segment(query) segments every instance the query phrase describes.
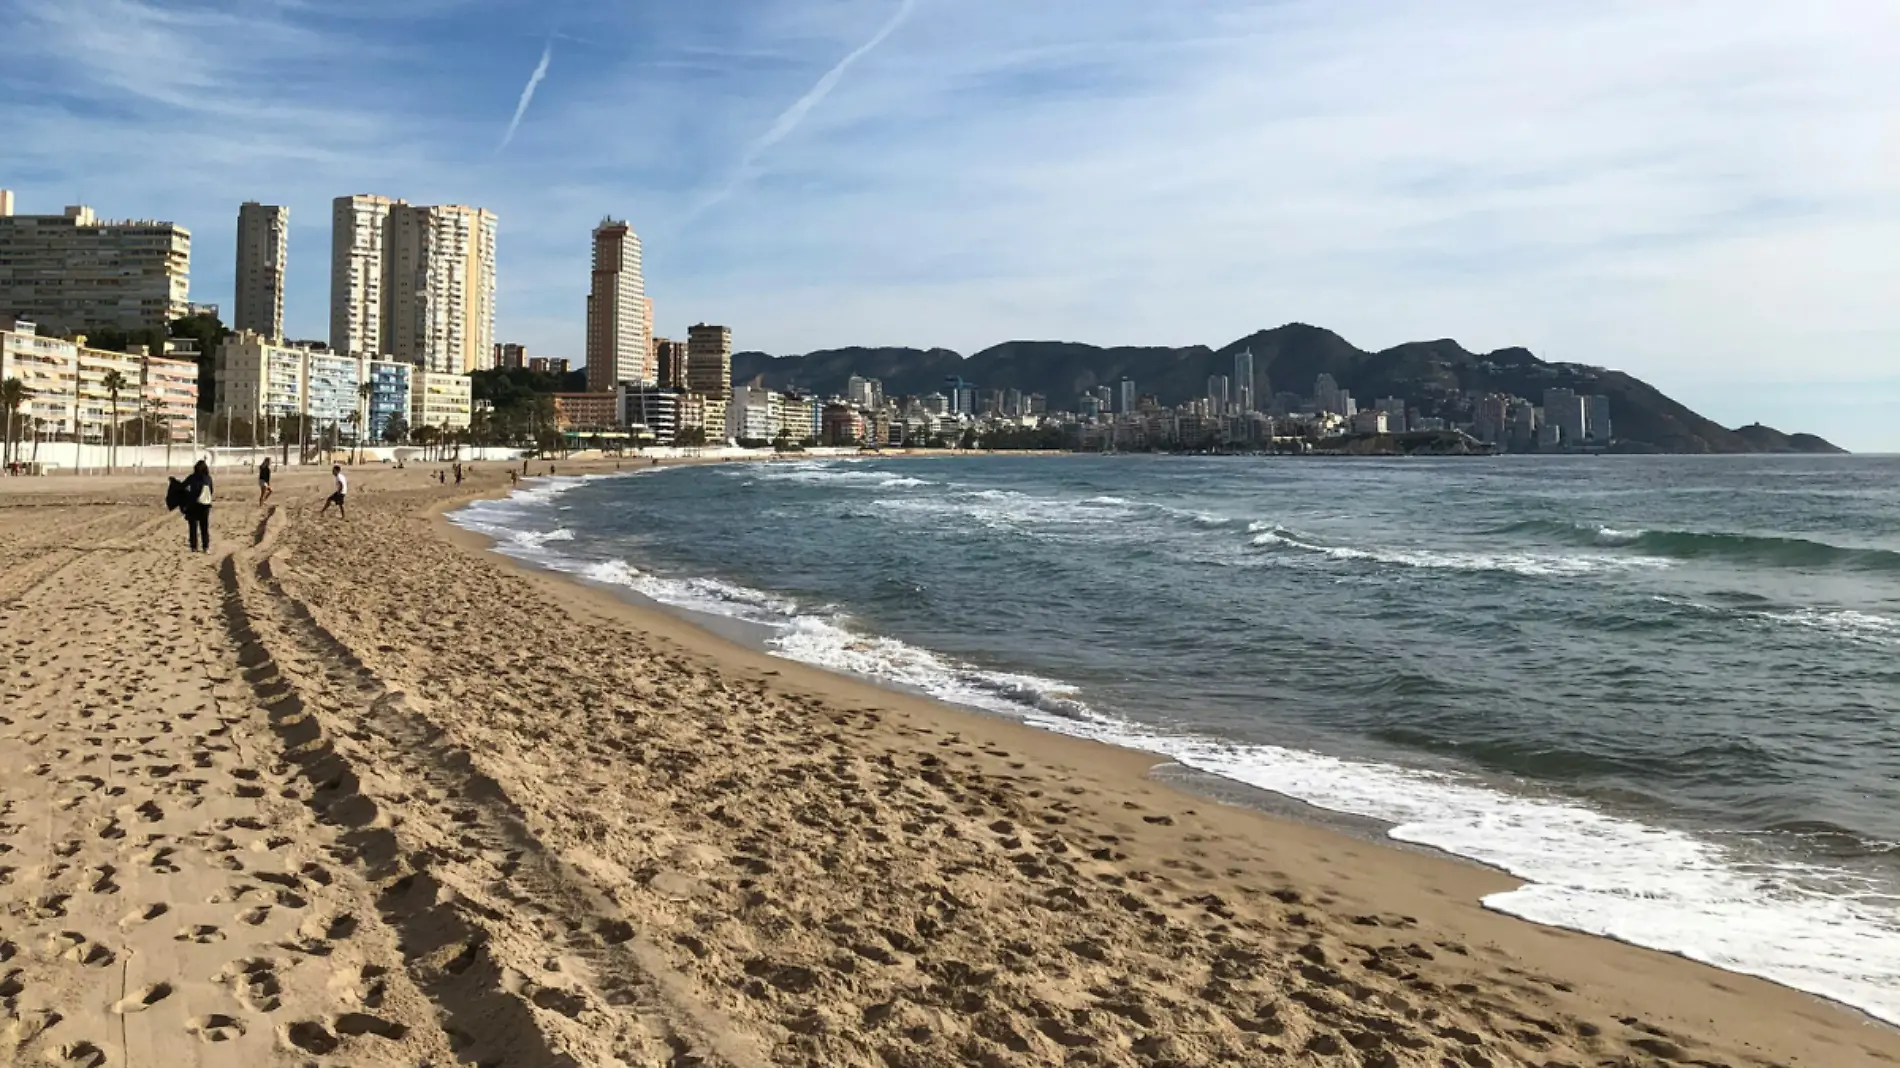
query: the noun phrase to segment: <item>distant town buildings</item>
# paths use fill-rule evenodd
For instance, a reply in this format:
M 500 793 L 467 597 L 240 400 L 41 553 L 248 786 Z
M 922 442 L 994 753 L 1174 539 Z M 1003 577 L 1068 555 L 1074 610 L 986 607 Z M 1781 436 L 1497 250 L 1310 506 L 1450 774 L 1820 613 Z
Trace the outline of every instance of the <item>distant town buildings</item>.
M 570 361 L 566 358 L 530 357 L 528 361 L 529 370 L 536 373 L 551 374 L 566 376 L 570 371 Z
M 587 303 L 585 359 L 590 392 L 611 392 L 622 383 L 652 384 L 656 376 L 649 363 L 650 305 L 645 294 L 640 241 L 628 222 L 607 218 L 593 232 L 592 281 Z
M 496 343 L 491 366 L 501 369 L 526 369 L 529 358 L 526 346 L 518 343 Z
M 284 338 L 284 299 L 288 244 L 289 208 L 246 201 L 240 208 L 237 229 L 234 314 L 229 327 L 235 331 L 249 331 L 274 340 Z
M 60 215 L 15 215 L 12 191 L 0 190 L 0 321 L 26 320 L 49 333 L 65 334 L 107 327 L 124 330 L 165 327 L 174 319 L 187 315 L 191 244 L 188 229 L 159 220 L 102 220 L 87 206 L 69 206 Z

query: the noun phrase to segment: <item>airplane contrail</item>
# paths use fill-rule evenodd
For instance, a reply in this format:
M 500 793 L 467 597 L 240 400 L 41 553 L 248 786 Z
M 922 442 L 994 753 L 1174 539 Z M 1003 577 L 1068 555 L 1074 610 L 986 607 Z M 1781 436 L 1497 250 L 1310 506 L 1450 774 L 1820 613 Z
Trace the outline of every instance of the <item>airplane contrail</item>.
M 545 44 L 539 61 L 523 89 L 511 121 L 497 151 L 504 149 L 510 144 L 532 100 L 538 86 L 546 76 L 551 62 L 552 42 L 552 34 Z
M 723 188 L 700 204 L 691 214 L 695 216 L 733 193 L 749 175 L 754 165 L 763 153 L 792 133 L 813 108 L 827 97 L 854 63 L 879 46 L 900 27 L 913 11 L 917 0 L 903 0 L 897 12 L 867 41 L 846 55 L 820 78 L 807 92 L 785 110 L 768 130 L 748 148 L 732 178 Z

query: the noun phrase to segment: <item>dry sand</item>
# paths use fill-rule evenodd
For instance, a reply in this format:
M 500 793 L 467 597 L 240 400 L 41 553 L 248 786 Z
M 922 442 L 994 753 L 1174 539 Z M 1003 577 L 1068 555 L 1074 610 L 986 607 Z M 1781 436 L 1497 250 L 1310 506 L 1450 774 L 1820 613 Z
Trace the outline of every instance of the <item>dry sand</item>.
M 0 484 L 0 1062 L 72 1065 L 1241 1065 L 1891 1065 L 1900 1062 L 1900 1033 L 1799 993 L 1659 954 L 1487 914 L 1475 902 L 1510 880 L 1478 868 L 1217 804 L 1146 778 L 1152 758 L 985 719 L 728 645 L 682 621 L 500 560 L 436 516 L 459 493 L 418 469 L 357 472 L 348 520 L 316 514 L 328 483 L 315 472 L 281 472 L 273 511 L 240 500 L 249 481 L 226 475 L 211 557 L 185 554 L 183 523 L 160 509 L 155 478 Z M 504 468 L 490 464 L 461 495 L 505 489 Z

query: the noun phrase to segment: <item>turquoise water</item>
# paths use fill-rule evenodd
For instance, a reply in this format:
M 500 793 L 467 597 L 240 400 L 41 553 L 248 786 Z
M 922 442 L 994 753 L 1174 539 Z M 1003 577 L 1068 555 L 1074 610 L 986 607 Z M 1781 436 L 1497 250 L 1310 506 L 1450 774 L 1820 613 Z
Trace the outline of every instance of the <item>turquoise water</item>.
M 459 521 L 499 537 L 503 551 L 679 606 L 753 621 L 775 652 L 1070 733 L 1149 749 L 1201 770 L 1392 824 L 1391 835 L 1494 864 L 1528 881 L 1486 904 L 1536 921 L 1620 937 L 1824 994 L 1900 1023 L 1900 460 L 1875 458 L 1510 458 L 1440 461 L 991 457 L 962 460 L 830 460 L 672 469 L 625 478 L 553 481 L 462 513 Z

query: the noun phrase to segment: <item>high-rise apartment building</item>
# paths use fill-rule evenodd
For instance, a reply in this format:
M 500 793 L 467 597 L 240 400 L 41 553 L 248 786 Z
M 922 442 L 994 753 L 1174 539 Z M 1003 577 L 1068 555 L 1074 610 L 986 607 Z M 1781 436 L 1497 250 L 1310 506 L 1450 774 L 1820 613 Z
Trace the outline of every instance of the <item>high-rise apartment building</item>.
M 655 338 L 654 347 L 657 384 L 663 388 L 682 390 L 686 388 L 686 371 L 688 356 L 688 342 Z
M 384 353 L 437 374 L 463 374 L 493 366 L 494 341 L 497 217 L 487 210 L 459 205 L 417 206 L 375 195 L 338 197 L 333 209 L 332 306 L 331 349 L 355 355 Z
M 249 331 L 266 338 L 281 339 L 284 335 L 284 301 L 289 211 L 288 207 L 246 202 L 240 206 L 238 218 L 234 317 L 230 327 L 237 332 Z
M 731 397 L 731 360 L 732 350 L 731 331 L 727 327 L 702 323 L 689 327 L 687 366 L 687 387 L 691 392 L 723 400 Z
M 1226 413 L 1231 405 L 1230 382 L 1228 376 L 1216 374 L 1208 377 L 1206 394 L 1210 410 L 1216 414 Z
M 388 303 L 385 351 L 424 370 L 439 374 L 464 374 L 489 368 L 493 361 L 497 217 L 487 210 L 459 205 L 415 206 L 399 203 L 390 208 L 386 256 Z
M 1118 411 L 1123 414 L 1136 412 L 1137 408 L 1137 402 L 1136 383 L 1130 378 L 1123 377 L 1119 383 L 1119 406 Z
M 1586 421 L 1585 430 L 1587 438 L 1593 442 L 1607 444 L 1613 439 L 1610 414 L 1609 397 L 1599 394 L 1586 397 Z
M 1232 386 L 1232 400 L 1240 413 L 1245 414 L 1256 410 L 1256 383 L 1254 367 L 1254 357 L 1249 348 L 1235 355 L 1235 359 Z
M 527 346 L 517 343 L 496 343 L 490 366 L 494 368 L 509 369 L 525 369 L 528 359 Z
M 1578 445 L 1586 441 L 1586 398 L 1569 389 L 1554 388 L 1544 391 L 1544 424 L 1555 429 L 1560 443 L 1564 445 Z
M 592 281 L 587 303 L 586 369 L 589 392 L 610 392 L 623 382 L 641 385 L 653 385 L 657 376 L 650 360 L 648 317 L 651 311 L 645 297 L 640 241 L 628 222 L 607 218 L 593 231 Z
M 386 257 L 389 214 L 396 201 L 373 195 L 342 196 L 333 201 L 330 347 L 335 351 L 353 354 L 387 352 L 385 331 L 387 262 Z
M 61 215 L 14 215 L 12 193 L 0 190 L 0 316 L 30 320 L 50 332 L 80 332 L 101 327 L 124 329 L 161 328 L 188 313 L 190 231 L 169 222 L 153 220 L 100 220 L 88 206 L 68 206 Z

